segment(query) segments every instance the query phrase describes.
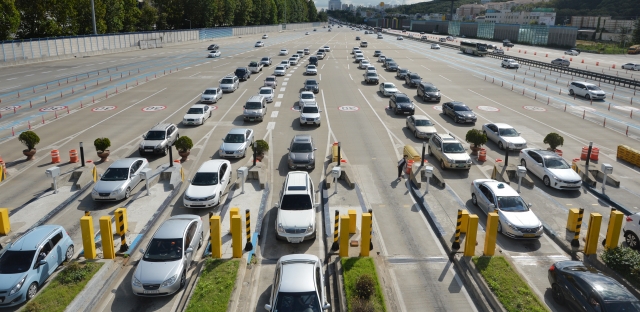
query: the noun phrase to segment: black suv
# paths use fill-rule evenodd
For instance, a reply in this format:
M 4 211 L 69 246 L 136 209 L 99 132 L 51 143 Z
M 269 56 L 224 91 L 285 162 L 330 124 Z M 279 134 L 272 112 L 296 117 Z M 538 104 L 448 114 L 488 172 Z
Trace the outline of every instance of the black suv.
M 219 46 L 216 44 L 212 44 L 206 49 L 215 51 L 219 49 Z
M 409 73 L 405 75 L 405 84 L 406 82 L 407 86 L 412 87 L 416 86 L 421 83 L 421 78 L 418 74 L 414 73 Z
M 398 69 L 396 73 L 396 77 L 402 79 L 404 79 L 405 76 L 411 72 L 407 69 L 399 68 Z
M 409 113 L 410 115 L 414 115 L 415 109 L 414 105 L 408 95 L 401 93 L 395 93 L 391 95 L 389 102 L 389 109 L 393 109 L 394 114 L 405 113 Z
M 234 73 L 240 80 L 241 81 L 245 81 L 250 78 L 251 74 L 250 70 L 246 67 L 240 67 L 236 69 Z
M 468 106 L 461 102 L 452 101 L 454 102 L 447 102 L 442 105 L 442 110 L 445 115 L 449 115 L 457 123 L 463 123 L 468 122 L 475 123 L 477 119 L 476 115 L 472 111 Z
M 318 66 L 318 58 L 315 56 L 311 56 L 309 59 L 309 64 Z
M 441 98 L 440 90 L 435 86 L 432 84 L 428 82 L 420 82 L 422 83 L 418 84 L 417 91 L 417 95 L 422 98 L 423 101 L 433 101 L 440 102 Z
M 318 93 L 319 91 L 319 83 L 314 79 L 307 79 L 304 83 L 304 91 L 311 91 L 314 93 Z
M 393 61 L 389 62 L 387 62 L 386 70 L 389 71 L 397 71 L 399 67 L 398 64 Z

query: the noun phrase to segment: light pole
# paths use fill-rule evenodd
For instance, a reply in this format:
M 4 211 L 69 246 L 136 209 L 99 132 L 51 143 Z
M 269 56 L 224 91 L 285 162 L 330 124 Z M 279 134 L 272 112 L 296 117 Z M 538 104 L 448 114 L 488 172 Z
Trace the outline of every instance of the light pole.
M 95 35 L 97 35 L 96 22 L 95 17 L 95 13 L 94 0 L 91 0 L 92 19 L 93 33 Z
M 190 23 L 190 30 L 191 28 L 191 20 L 187 19 L 184 20 L 187 21 Z

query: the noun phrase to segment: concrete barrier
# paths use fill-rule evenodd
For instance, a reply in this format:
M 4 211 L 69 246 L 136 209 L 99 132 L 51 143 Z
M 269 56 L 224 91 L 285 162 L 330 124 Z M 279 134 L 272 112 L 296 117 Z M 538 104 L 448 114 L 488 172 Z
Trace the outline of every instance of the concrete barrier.
M 350 188 L 355 188 L 355 176 L 353 173 L 352 169 L 348 163 L 343 163 L 340 165 L 341 169 L 341 175 L 339 179 L 345 181 Z M 336 165 L 336 163 L 330 163 L 327 168 L 326 172 L 325 181 L 325 188 L 329 190 L 334 179 L 331 175 L 331 171 Z
M 517 164 L 511 164 L 505 167 L 503 162 L 499 162 L 494 165 L 495 180 L 505 182 L 512 186 L 514 186 L 510 184 L 513 182 L 516 186 L 518 182 L 517 171 Z M 521 182 L 523 187 L 530 188 L 528 189 L 533 189 L 535 185 L 533 180 L 527 175 L 522 178 Z
M 154 178 L 150 179 L 150 187 L 152 183 L 156 183 L 159 181 L 164 181 L 168 180 L 171 186 L 171 190 L 175 190 L 180 187 L 183 180 L 182 174 L 181 169 L 182 171 L 182 165 L 178 163 L 174 163 L 172 167 L 167 164 L 161 165 L 157 170 L 161 173 L 158 175 L 154 174 Z M 160 177 L 156 179 L 155 177 Z
M 260 185 L 260 189 L 265 189 L 268 177 L 267 174 L 268 163 L 269 159 L 265 156 L 261 162 L 256 162 L 256 166 L 253 166 L 252 159 L 247 166 L 248 168 L 248 173 L 247 180 L 258 180 Z M 239 183 L 236 183 L 237 187 L 239 186 Z

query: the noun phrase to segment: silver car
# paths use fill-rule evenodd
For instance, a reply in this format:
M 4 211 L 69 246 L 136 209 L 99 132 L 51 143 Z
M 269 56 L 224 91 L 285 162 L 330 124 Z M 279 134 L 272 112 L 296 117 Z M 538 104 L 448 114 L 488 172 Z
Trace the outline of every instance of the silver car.
M 203 245 L 203 236 L 202 221 L 200 216 L 187 214 L 173 216 L 164 222 L 154 234 L 146 249 L 139 249 L 144 255 L 140 260 L 133 274 L 131 281 L 133 293 L 139 296 L 161 296 L 170 295 L 178 291 L 185 286 L 187 272 L 196 252 Z
M 258 94 L 266 99 L 266 101 L 270 103 L 273 102 L 273 101 L 275 94 L 274 88 L 270 87 L 261 87 Z
M 314 104 L 314 106 L 316 102 L 316 98 L 314 93 L 310 91 L 302 91 L 299 96 L 299 100 L 298 105 L 301 107 L 305 105 L 306 104 Z
M 317 149 L 315 146 L 313 139 L 310 135 L 295 135 L 292 140 L 290 144 L 288 158 L 288 165 L 290 169 L 309 169 L 311 170 L 315 168 L 315 152 Z
M 559 58 L 557 58 L 553 60 L 552 59 L 551 64 L 554 65 L 563 66 L 567 67 L 570 66 L 570 61 L 565 59 Z
M 269 87 L 273 88 L 277 87 L 277 81 L 276 76 L 267 76 L 264 81 L 264 87 Z
M 143 169 L 149 168 L 148 161 L 144 158 L 124 158 L 116 161 L 108 167 L 104 174 L 100 175 L 100 179 L 95 184 L 91 193 L 92 199 L 96 201 L 115 201 L 129 198 L 132 191 L 142 179 L 141 173 Z
M 232 92 L 236 91 L 239 87 L 239 79 L 237 76 L 233 75 L 231 76 L 227 76 L 221 79 L 220 84 L 220 89 L 224 92 Z
M 145 134 L 142 136 L 143 140 L 139 146 L 139 151 L 140 155 L 149 153 L 156 154 L 167 155 L 171 147 L 175 142 L 179 136 L 177 128 L 174 124 L 165 123 L 163 124 L 157 124 Z
M 321 124 L 321 116 L 320 114 L 322 111 L 315 102 L 311 103 L 308 102 L 301 106 L 299 121 L 301 126 L 306 124 L 309 125 L 315 125 L 319 127 Z
M 274 71 L 274 76 L 284 76 L 286 73 L 286 67 L 282 65 L 277 65 Z
M 230 130 L 223 140 L 223 142 L 220 147 L 219 154 L 221 158 L 229 157 L 236 158 L 241 158 L 245 156 L 249 146 L 253 145 L 254 139 L 254 133 L 252 129 L 240 128 L 236 128 L 231 130 Z
M 532 204 L 528 204 L 521 198 L 519 193 L 505 183 L 490 179 L 476 179 L 471 184 L 471 189 L 472 203 L 480 208 L 483 212 L 488 213 L 493 212 L 497 209 L 499 219 L 498 228 L 498 232 L 513 238 L 524 239 L 538 239 L 543 233 L 543 227 L 540 221 L 530 208 Z
M 220 87 L 216 87 L 218 88 L 208 88 L 203 91 L 200 102 L 203 103 L 216 103 L 223 97 L 223 93 Z
M 319 258 L 315 255 L 301 254 L 292 254 L 281 257 L 276 264 L 274 281 L 271 290 L 271 295 L 269 300 L 269 304 L 265 304 L 265 309 L 270 312 L 283 311 L 308 311 L 319 312 L 323 310 L 327 310 L 331 307 L 326 298 L 324 283 L 323 265 Z
M 495 142 L 501 150 L 508 148 L 511 150 L 519 150 L 527 147 L 527 143 L 525 139 L 521 137 L 520 133 L 516 131 L 513 127 L 507 124 L 501 123 L 497 123 L 493 124 L 489 123 L 483 125 L 482 129 L 487 138 Z
M 569 86 L 569 94 L 572 95 L 581 96 L 588 100 L 597 99 L 605 100 L 606 96 L 606 93 L 596 85 L 591 83 L 586 82 L 572 81 Z
M 435 127 L 428 117 L 423 115 L 414 115 L 412 116 L 408 116 L 406 120 L 406 126 L 409 130 L 413 132 L 414 136 L 417 138 L 424 138 L 428 139 L 437 132 Z

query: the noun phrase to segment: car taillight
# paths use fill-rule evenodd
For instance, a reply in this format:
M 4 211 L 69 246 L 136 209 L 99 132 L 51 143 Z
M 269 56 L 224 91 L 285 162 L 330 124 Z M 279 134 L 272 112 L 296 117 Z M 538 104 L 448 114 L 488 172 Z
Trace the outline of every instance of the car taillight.
M 627 222 L 631 222 L 634 220 L 630 217 L 632 216 L 627 216 L 626 219 Z
M 556 268 L 554 264 L 552 264 L 549 269 L 549 271 L 554 271 L 555 269 Z

